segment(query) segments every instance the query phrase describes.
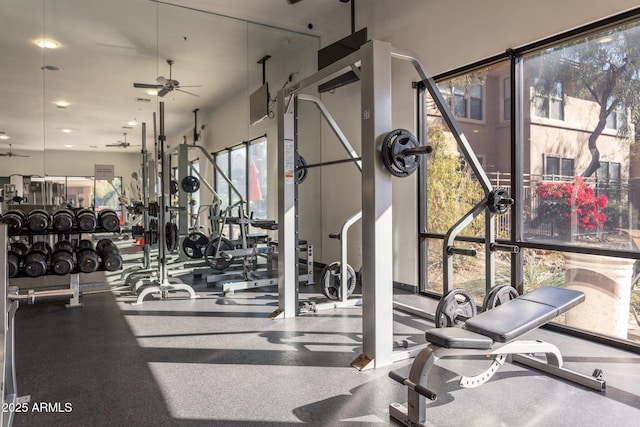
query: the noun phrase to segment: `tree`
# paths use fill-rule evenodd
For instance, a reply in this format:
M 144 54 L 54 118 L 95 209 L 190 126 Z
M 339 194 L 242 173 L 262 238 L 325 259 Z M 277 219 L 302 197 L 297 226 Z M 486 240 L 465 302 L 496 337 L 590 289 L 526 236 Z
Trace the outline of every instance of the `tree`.
M 588 139 L 588 148 L 591 154 L 591 161 L 582 173 L 582 177 L 590 177 L 600 166 L 600 153 L 597 146 L 597 140 L 606 127 L 607 120 L 612 113 L 620 110 L 628 114 L 621 122 L 621 126 L 618 130 L 621 137 L 631 137 L 630 124 L 638 124 L 640 116 L 640 24 L 634 22 L 605 30 L 575 41 L 570 42 L 544 52 L 544 63 L 539 66 L 535 83 L 536 94 L 553 95 L 559 81 L 570 85 L 575 96 L 596 103 L 598 107 L 598 120 Z

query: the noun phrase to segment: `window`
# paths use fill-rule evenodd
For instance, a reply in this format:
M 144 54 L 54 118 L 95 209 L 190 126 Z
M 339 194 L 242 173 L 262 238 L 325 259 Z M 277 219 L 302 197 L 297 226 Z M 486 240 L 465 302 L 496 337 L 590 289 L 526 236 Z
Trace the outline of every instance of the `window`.
M 503 79 L 503 120 L 508 121 L 511 119 L 511 77 L 507 77 Z
M 248 156 L 247 163 L 248 161 L 249 180 L 248 193 L 249 211 L 252 212 L 255 218 L 263 219 L 267 219 L 267 168 L 268 164 L 267 157 L 267 140 L 263 138 L 249 145 Z
M 534 105 L 534 112 L 537 117 L 541 117 L 558 120 L 564 120 L 564 99 L 563 84 L 560 82 L 552 82 L 549 87 L 544 87 L 544 83 L 541 83 L 541 79 L 537 79 L 535 86 L 535 93 L 533 101 Z
M 451 101 L 449 106 L 455 117 L 476 120 L 480 121 L 483 120 L 483 85 L 475 83 L 465 85 L 456 83 L 448 86 L 444 85 L 443 95 Z
M 614 109 L 613 109 L 606 119 L 606 128 L 608 129 L 617 130 L 622 128 L 624 123 L 624 115 L 623 108 L 619 105 Z
M 229 178 L 245 200 L 246 200 L 246 179 L 247 171 L 246 158 L 247 160 L 246 151 L 246 145 L 241 145 L 241 146 L 231 150 L 230 155 L 230 169 Z M 233 204 L 239 201 L 240 199 L 239 195 L 232 191 L 231 196 L 231 203 Z
M 547 156 L 545 164 L 545 180 L 551 180 L 566 179 L 574 176 L 574 159 L 565 158 L 561 158 L 556 156 Z

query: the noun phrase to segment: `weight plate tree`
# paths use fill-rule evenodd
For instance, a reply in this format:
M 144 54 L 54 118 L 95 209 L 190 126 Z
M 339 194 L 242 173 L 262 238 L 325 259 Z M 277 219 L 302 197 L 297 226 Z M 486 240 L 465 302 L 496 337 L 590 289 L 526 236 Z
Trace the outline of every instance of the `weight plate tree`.
M 326 266 L 323 270 L 321 276 L 321 292 L 328 298 L 332 300 L 339 300 L 341 291 L 341 279 L 340 262 L 336 261 Z M 351 266 L 347 264 L 347 277 L 348 289 L 347 287 L 348 297 L 352 294 L 356 286 L 356 275 L 354 270 Z
M 477 314 L 477 309 L 472 296 L 469 292 L 463 289 L 454 289 L 441 298 L 438 304 L 435 315 L 435 326 L 439 328 L 456 326 L 460 326 L 468 319 Z

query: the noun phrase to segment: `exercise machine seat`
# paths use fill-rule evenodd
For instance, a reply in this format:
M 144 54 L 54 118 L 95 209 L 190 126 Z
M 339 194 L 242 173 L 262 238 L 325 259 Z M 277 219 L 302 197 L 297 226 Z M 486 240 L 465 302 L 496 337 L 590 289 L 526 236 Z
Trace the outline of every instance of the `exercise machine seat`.
M 486 336 L 471 332 L 461 328 L 455 327 L 448 327 L 446 328 L 434 328 L 426 331 L 425 335 L 427 341 L 442 347 L 449 348 L 482 349 L 491 349 L 493 344 L 493 340 Z
M 463 326 L 465 330 L 487 336 L 497 342 L 507 343 L 523 334 L 539 327 L 578 304 L 584 301 L 584 293 L 577 291 L 552 287 L 541 287 L 537 289 L 486 312 L 467 320 Z

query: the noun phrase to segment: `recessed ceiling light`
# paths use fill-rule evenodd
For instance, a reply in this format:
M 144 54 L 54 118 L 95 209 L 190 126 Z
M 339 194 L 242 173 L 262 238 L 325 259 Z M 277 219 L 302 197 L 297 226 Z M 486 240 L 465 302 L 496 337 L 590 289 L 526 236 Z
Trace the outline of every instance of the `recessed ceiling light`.
M 10 136 L 8 135 L 4 132 L 0 132 L 0 140 L 5 140 L 10 139 Z
M 147 94 L 152 96 L 156 96 L 158 95 L 158 91 L 154 89 L 150 89 L 145 92 L 146 94 L 147 92 Z
M 71 148 L 74 146 L 70 144 L 65 144 L 64 147 L 67 148 Z
M 138 124 L 137 121 L 128 121 L 127 124 L 129 126 L 136 126 Z
M 62 129 L 62 132 L 65 133 L 71 133 L 72 131 L 72 129 L 64 128 L 66 129 Z
M 61 109 L 67 108 L 70 104 L 69 102 L 65 101 L 59 101 L 55 102 L 55 104 L 58 108 L 63 108 Z
M 39 47 L 47 49 L 55 49 L 59 47 L 60 43 L 54 40 L 50 39 L 40 39 L 35 42 Z

